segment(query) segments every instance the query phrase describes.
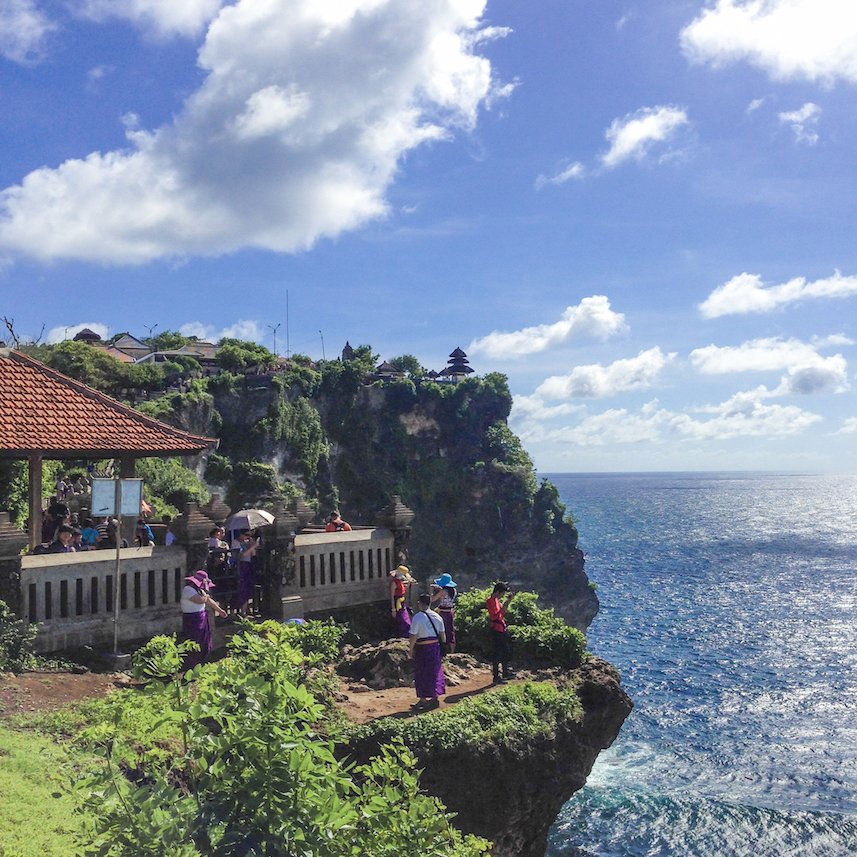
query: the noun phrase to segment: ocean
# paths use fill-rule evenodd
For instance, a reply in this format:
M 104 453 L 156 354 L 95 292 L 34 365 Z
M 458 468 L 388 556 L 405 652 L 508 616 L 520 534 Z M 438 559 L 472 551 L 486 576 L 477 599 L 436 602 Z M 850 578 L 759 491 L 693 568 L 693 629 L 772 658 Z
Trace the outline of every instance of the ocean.
M 613 746 L 601 754 L 585 788 L 566 804 L 551 831 L 547 857 L 843 857 L 857 854 L 857 476 L 710 473 L 548 475 L 577 522 L 589 577 L 597 586 L 602 608 L 588 631 L 589 649 L 615 664 L 636 706 Z

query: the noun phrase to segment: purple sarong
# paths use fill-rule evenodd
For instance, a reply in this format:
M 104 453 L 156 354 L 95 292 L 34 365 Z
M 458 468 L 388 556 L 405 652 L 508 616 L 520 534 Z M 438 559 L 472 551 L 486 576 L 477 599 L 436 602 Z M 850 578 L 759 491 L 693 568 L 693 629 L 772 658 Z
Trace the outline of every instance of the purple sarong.
M 394 622 L 395 621 L 396 632 L 399 637 L 405 639 L 409 637 L 411 625 L 411 617 L 406 607 L 402 607 L 396 614 Z
M 242 607 L 254 598 L 254 578 L 253 565 L 252 561 L 240 561 L 238 565 L 238 578 L 237 607 Z
M 442 659 L 439 641 L 433 641 L 432 643 L 426 644 L 417 643 L 414 652 L 414 666 L 416 695 L 420 698 L 434 698 L 445 694 L 445 678 L 442 666 Z
M 443 621 L 444 625 L 446 642 L 447 646 L 451 648 L 455 645 L 456 639 L 454 624 L 454 610 L 442 608 L 438 611 Z
M 195 651 L 186 655 L 183 667 L 186 670 L 206 661 L 212 649 L 212 640 L 211 629 L 207 609 L 196 612 L 183 612 L 182 616 L 183 622 L 183 635 L 185 639 L 196 642 L 199 646 L 199 652 Z

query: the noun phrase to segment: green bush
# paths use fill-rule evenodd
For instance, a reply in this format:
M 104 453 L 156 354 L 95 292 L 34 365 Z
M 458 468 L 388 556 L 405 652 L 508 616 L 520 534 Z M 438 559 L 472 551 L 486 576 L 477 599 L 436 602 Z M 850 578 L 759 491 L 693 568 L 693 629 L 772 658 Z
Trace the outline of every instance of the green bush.
M 36 661 L 33 649 L 33 644 L 37 631 L 35 626 L 29 625 L 15 615 L 4 601 L 0 601 L 0 672 L 21 672 L 34 666 Z
M 182 512 L 187 502 L 206 503 L 210 498 L 210 493 L 192 470 L 187 467 L 178 459 L 145 458 L 137 461 L 137 475 L 144 479 L 147 498 L 159 499 L 168 505 Z M 173 512 L 165 506 L 161 506 L 158 510 L 161 514 Z
M 513 684 L 490 694 L 464 699 L 454 706 L 431 715 L 406 720 L 395 718 L 380 718 L 367 724 L 351 727 L 351 737 L 360 741 L 367 739 L 384 743 L 399 740 L 423 758 L 432 754 L 500 744 L 507 746 L 524 745 L 536 738 L 552 736 L 560 725 L 580 721 L 582 707 L 575 691 L 570 688 L 561 689 L 550 682 Z
M 295 651 L 277 633 L 244 633 L 227 660 L 190 671 L 185 678 L 199 680 L 191 694 L 176 667 L 182 657 L 179 648 L 163 638 L 137 658 L 136 673 L 153 677 L 145 692 L 161 702 L 164 720 L 178 725 L 183 737 L 170 770 L 149 770 L 132 782 L 118 771 L 110 742 L 105 744 L 105 764 L 95 775 L 82 779 L 76 789 L 88 827 L 80 842 L 84 854 L 171 857 L 246 855 L 292 855 L 304 857 L 390 857 L 411 851 L 451 857 L 475 857 L 488 851 L 488 842 L 455 830 L 440 801 L 420 793 L 415 757 L 401 744 L 384 748 L 369 764 L 352 767 L 335 759 L 333 742 L 320 738 L 313 728 L 323 711 L 305 687 L 295 683 Z
M 531 592 L 520 592 L 511 600 L 507 614 L 507 620 L 514 647 L 514 659 L 517 664 L 554 665 L 572 669 L 582 662 L 586 649 L 586 638 L 582 632 L 569 626 L 551 610 L 538 607 L 538 594 Z M 485 604 L 491 593 L 491 587 L 462 593 L 456 604 L 457 649 L 490 659 L 492 647 L 490 625 Z

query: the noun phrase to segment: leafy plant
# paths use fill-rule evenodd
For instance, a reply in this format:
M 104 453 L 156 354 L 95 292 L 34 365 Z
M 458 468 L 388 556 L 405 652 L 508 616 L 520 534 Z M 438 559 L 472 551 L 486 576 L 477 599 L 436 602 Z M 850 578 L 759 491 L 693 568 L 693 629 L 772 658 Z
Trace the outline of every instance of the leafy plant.
M 475 857 L 488 851 L 486 841 L 456 832 L 438 800 L 419 794 L 414 758 L 401 744 L 386 748 L 369 764 L 354 768 L 336 759 L 332 742 L 320 738 L 313 727 L 323 711 L 306 688 L 295 682 L 296 652 L 274 633 L 242 633 L 226 660 L 189 672 L 185 679 L 199 678 L 194 694 L 174 692 L 185 680 L 177 673 L 162 675 L 180 661 L 180 649 L 164 637 L 139 661 L 138 674 L 156 676 L 146 692 L 161 699 L 166 718 L 181 723 L 186 739 L 170 770 L 147 771 L 146 779 L 131 783 L 116 767 L 107 743 L 104 768 L 78 785 L 81 808 L 90 822 L 81 843 L 84 854 L 189 857 L 193 855 L 300 855 L 304 857 L 391 857 L 408 850 L 452 857 Z
M 21 672 L 33 667 L 36 662 L 33 645 L 37 632 L 36 626 L 28 624 L 14 614 L 5 602 L 0 601 L 0 672 Z
M 520 592 L 511 600 L 507 614 L 508 627 L 515 647 L 515 661 L 520 664 L 551 665 L 574 668 L 582 662 L 586 649 L 586 639 L 582 632 L 569 626 L 551 610 L 538 607 L 538 594 L 531 592 Z M 490 657 L 492 649 L 491 629 L 485 604 L 491 593 L 491 587 L 479 590 L 472 590 L 461 594 L 456 603 L 456 630 L 459 650 L 471 652 L 486 658 Z

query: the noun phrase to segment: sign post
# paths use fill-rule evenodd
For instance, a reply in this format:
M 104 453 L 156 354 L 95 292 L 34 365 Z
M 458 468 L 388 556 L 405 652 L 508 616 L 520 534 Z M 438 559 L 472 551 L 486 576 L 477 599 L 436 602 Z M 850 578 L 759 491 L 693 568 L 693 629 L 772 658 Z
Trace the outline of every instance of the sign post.
M 116 547 L 113 594 L 113 624 L 114 628 L 113 641 L 113 650 L 114 656 L 118 654 L 121 570 L 121 524 L 123 515 L 133 515 L 135 519 L 139 515 L 142 503 L 142 479 L 112 479 L 98 478 L 93 480 L 92 489 L 92 516 L 112 517 L 108 527 L 113 529 Z

